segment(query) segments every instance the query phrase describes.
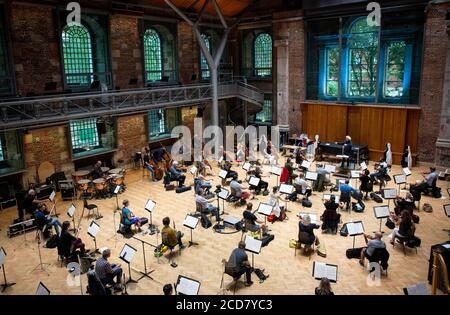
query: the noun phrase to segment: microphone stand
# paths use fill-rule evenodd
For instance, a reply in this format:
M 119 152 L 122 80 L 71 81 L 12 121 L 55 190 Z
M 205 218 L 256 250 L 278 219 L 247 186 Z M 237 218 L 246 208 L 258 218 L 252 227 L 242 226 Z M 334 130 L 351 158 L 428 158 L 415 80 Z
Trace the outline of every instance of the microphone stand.
M 146 257 L 145 248 L 145 244 L 149 245 L 156 248 L 157 247 L 153 245 L 138 238 L 134 236 L 131 237 L 141 242 L 142 246 L 143 255 L 144 265 L 144 272 L 140 271 L 138 272 L 142 274 L 142 275 L 137 281 L 141 280 L 142 278 L 146 277 L 152 280 L 155 280 L 149 275 L 155 271 L 154 269 L 149 271 L 147 271 Z
M 4 280 L 4 284 L 1 284 L 2 290 L 2 294 L 7 288 L 11 287 L 17 283 L 8 283 L 7 280 L 6 276 L 5 267 L 3 263 L 1 267 L 2 268 Z
M 42 258 L 40 246 L 41 242 L 41 237 L 42 231 L 40 230 L 38 230 L 38 246 L 39 264 L 31 271 L 33 272 L 37 270 L 42 271 L 44 271 L 48 276 L 50 275 L 48 271 L 45 267 L 45 265 L 47 265 L 49 266 L 50 264 L 42 262 Z

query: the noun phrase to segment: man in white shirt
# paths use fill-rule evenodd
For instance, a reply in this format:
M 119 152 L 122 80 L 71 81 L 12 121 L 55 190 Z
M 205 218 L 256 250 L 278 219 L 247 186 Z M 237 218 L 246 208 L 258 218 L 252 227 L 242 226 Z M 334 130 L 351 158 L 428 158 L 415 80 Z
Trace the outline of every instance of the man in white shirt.
M 205 198 L 200 194 L 196 194 L 196 205 L 198 206 L 201 213 L 210 213 L 216 217 L 216 219 L 217 223 L 220 219 L 218 208 L 209 203 L 207 199 Z
M 299 173 L 301 174 L 295 179 L 294 186 L 296 189 L 297 193 L 299 193 L 305 196 L 306 198 L 306 199 L 311 195 L 312 191 L 310 187 L 304 178 L 304 174 L 303 173 Z
M 380 162 L 375 172 L 371 174 L 370 175 L 371 179 L 374 181 L 382 179 L 387 173 L 387 170 L 388 166 L 385 160 L 382 158 L 381 160 L 380 158 Z
M 239 183 L 237 175 L 235 175 L 230 183 L 231 194 L 238 198 L 244 199 L 248 199 L 250 196 L 250 192 L 246 191 L 244 186 L 240 183 Z

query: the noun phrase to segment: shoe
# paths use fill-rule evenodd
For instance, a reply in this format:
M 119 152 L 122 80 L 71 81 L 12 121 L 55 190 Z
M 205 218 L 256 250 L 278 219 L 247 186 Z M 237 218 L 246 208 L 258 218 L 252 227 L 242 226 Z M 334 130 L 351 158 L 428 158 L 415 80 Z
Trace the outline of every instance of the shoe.
M 115 284 L 113 288 L 114 292 L 118 292 L 122 291 L 123 287 L 122 289 L 122 284 Z
M 361 260 L 359 260 L 359 264 L 364 267 L 364 262 Z
M 183 245 L 178 246 L 181 248 L 179 249 L 183 249 L 187 246 Z
M 251 286 L 253 283 L 253 281 L 248 281 L 250 282 L 246 282 L 245 285 L 247 287 Z

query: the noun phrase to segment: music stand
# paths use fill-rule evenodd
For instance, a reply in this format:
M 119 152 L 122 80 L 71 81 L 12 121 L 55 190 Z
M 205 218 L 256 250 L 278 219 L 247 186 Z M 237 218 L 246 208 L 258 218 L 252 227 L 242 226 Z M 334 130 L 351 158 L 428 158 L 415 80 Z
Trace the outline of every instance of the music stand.
M 156 248 L 156 246 L 152 245 L 152 244 L 145 241 L 134 236 L 131 237 L 141 242 L 142 246 L 143 257 L 144 265 L 144 272 L 140 271 L 139 272 L 142 276 L 136 281 L 138 281 L 145 277 L 150 278 L 148 279 L 155 280 L 149 275 L 155 271 L 154 269 L 149 271 L 147 271 L 146 256 L 145 248 L 145 244 L 149 245 Z M 130 274 L 131 276 L 131 273 Z M 131 280 L 131 277 L 130 278 Z
M 312 224 L 317 224 L 318 220 L 318 215 L 315 213 L 303 212 L 299 212 L 297 216 L 301 216 L 302 217 L 306 215 L 309 215 Z
M 93 239 L 95 248 L 94 253 L 96 253 L 101 254 L 97 246 L 96 239 L 97 235 L 100 230 L 100 226 L 94 221 L 91 221 L 87 231 L 87 234 Z
M 258 214 L 260 214 L 264 215 L 265 225 L 267 222 L 267 216 L 271 215 L 274 208 L 274 206 L 266 203 L 262 203 L 262 201 L 259 205 L 257 210 Z
M 271 173 L 277 176 L 277 186 L 279 186 L 279 177 L 281 176 L 282 172 L 282 168 L 277 166 L 272 166 L 271 169 Z
M 155 233 L 156 227 L 152 222 L 152 214 L 153 210 L 157 203 L 150 199 L 148 199 L 144 209 L 148 211 L 150 215 L 149 230 L 151 235 L 153 235 Z
M 76 208 L 74 204 L 72 203 L 70 207 L 69 207 L 67 211 L 67 215 L 72 219 L 73 224 L 73 228 L 71 230 L 75 232 L 76 231 L 75 216 Z
M 255 189 L 257 188 L 260 182 L 260 178 L 259 178 L 255 176 L 251 176 L 248 182 L 250 186 L 256 187 L 255 188 Z M 254 194 L 255 194 L 255 191 L 252 197 L 252 199 L 259 199 L 257 198 L 256 198 Z
M 35 295 L 46 296 L 50 295 L 50 290 L 41 282 L 39 282 Z
M 335 198 L 335 202 L 338 203 L 340 202 L 340 195 L 328 194 L 323 194 L 323 198 L 321 199 L 327 200 L 331 200 L 331 196 L 334 196 Z
M 190 229 L 190 239 L 188 247 L 194 246 L 195 245 L 199 245 L 198 243 L 194 242 L 193 241 L 193 230 L 197 227 L 199 220 L 199 218 L 193 216 L 187 215 L 183 223 L 184 226 Z
M 49 199 L 53 204 L 53 206 L 55 213 L 54 215 L 57 217 L 60 215 L 57 213 L 56 202 L 56 192 L 53 190 L 49 197 Z
M 223 180 L 226 180 L 226 176 L 228 175 L 228 171 L 224 170 L 222 170 L 220 171 L 218 176 Z
M 311 164 L 311 162 L 307 160 L 303 160 L 300 166 L 301 168 L 305 168 L 307 170 L 310 168 Z
M 125 262 L 126 264 L 127 262 L 129 273 L 129 278 L 127 282 L 126 280 L 126 284 L 131 283 L 135 283 L 139 282 L 133 279 L 132 280 L 131 269 L 131 263 L 137 251 L 135 248 L 127 244 L 125 244 L 121 252 L 120 253 L 119 258 Z
M 251 252 L 252 256 L 252 268 L 254 268 L 254 254 L 260 254 L 260 253 L 262 246 L 262 241 L 260 240 L 258 240 L 248 235 L 246 235 L 244 240 L 245 244 L 245 250 Z
M 351 179 L 355 179 L 356 181 L 355 186 L 358 186 L 358 182 L 360 175 L 359 171 L 357 170 L 351 170 L 350 173 L 350 177 Z
M 283 194 L 287 195 L 286 197 L 293 193 L 294 189 L 295 188 L 291 185 L 287 184 L 281 184 L 279 190 L 280 193 Z M 288 211 L 287 204 L 287 198 L 285 198 L 285 210 Z
M 382 232 L 382 220 L 385 218 L 389 218 L 390 214 L 390 210 L 388 205 L 384 205 L 380 206 L 374 206 L 373 208 L 375 217 L 380 220 L 380 226 L 379 231 Z
M 4 265 L 6 256 L 6 252 L 3 247 L 0 247 L 0 265 L 3 272 L 4 284 L 1 284 L 2 290 L 2 294 L 7 288 L 11 287 L 17 283 L 8 283 L 7 281 L 5 267 Z
M 42 258 L 40 246 L 41 243 L 42 231 L 40 230 L 37 231 L 38 237 L 38 244 L 37 244 L 39 259 L 39 264 L 30 272 L 33 272 L 37 270 L 42 271 L 43 271 L 49 275 L 50 275 L 48 270 L 47 270 L 45 266 L 50 266 L 50 264 L 48 263 L 44 263 L 42 262 Z
M 425 283 L 421 282 L 423 283 L 418 283 L 414 285 L 413 285 L 403 288 L 403 291 L 405 295 L 430 295 L 430 294 Z
M 398 186 L 398 193 L 400 196 L 400 190 L 401 192 L 400 186 L 401 184 L 405 184 L 406 187 L 406 185 L 407 179 L 405 174 L 399 174 L 397 175 L 393 175 L 395 184 L 399 185 Z
M 321 262 L 314 261 L 313 264 L 313 269 L 312 274 L 313 278 L 317 280 L 321 280 L 323 278 L 327 278 L 330 282 L 337 283 L 338 266 L 333 264 L 328 264 Z
M 305 177 L 306 180 L 309 180 L 313 182 L 313 184 L 316 180 L 317 182 L 318 174 L 317 172 L 313 172 L 307 171 Z
M 331 164 L 328 164 L 324 166 L 324 168 L 328 173 L 332 174 L 336 172 L 336 166 Z
M 199 281 L 183 276 L 179 275 L 175 286 L 175 290 L 177 294 L 178 295 L 198 295 L 201 283 Z
M 194 164 L 189 171 L 194 178 L 198 176 L 198 169 Z
M 367 169 L 367 166 L 365 162 L 361 162 L 360 165 L 362 171 L 363 169 L 363 171 Z
M 221 215 L 220 210 L 219 200 L 221 199 L 222 201 L 222 214 L 225 214 L 225 202 L 228 198 L 230 194 L 230 192 L 226 189 L 222 187 L 220 191 L 220 192 L 217 193 L 217 198 L 218 210 L 219 216 Z
M 350 222 L 346 223 L 347 230 L 348 232 L 348 236 L 353 236 L 353 248 L 355 248 L 355 240 L 356 236 L 364 234 L 364 229 L 363 222 L 361 221 L 356 221 L 354 222 Z
M 393 188 L 386 188 L 382 190 L 383 198 L 387 200 L 388 200 L 388 204 L 390 207 L 390 200 L 395 199 L 396 199 L 397 195 L 397 189 Z

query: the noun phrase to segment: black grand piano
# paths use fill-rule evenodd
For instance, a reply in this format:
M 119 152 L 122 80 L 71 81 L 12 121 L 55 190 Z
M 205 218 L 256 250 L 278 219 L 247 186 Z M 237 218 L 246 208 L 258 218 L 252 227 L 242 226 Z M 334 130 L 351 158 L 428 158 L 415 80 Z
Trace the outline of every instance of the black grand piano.
M 333 142 L 321 142 L 319 145 L 319 154 L 322 161 L 324 155 L 330 156 L 334 156 L 343 155 L 343 145 Z M 352 154 L 351 158 L 353 158 L 356 163 L 359 164 L 364 161 L 368 161 L 369 157 L 369 150 L 368 145 L 360 144 L 352 144 Z

